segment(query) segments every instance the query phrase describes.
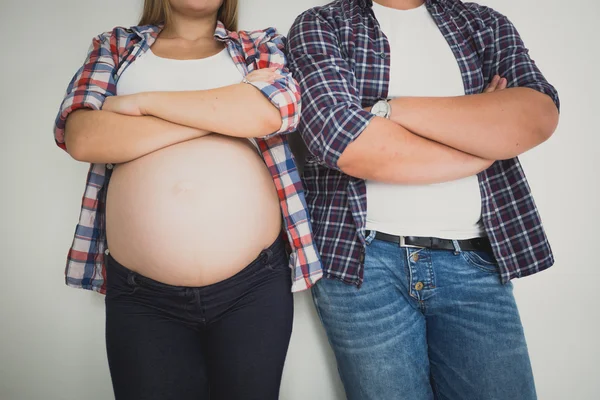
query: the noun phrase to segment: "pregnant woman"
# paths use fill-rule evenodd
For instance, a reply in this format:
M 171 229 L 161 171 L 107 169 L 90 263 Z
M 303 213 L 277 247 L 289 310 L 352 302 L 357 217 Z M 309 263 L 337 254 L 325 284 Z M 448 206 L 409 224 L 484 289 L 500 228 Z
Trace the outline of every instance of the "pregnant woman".
M 296 128 L 300 111 L 298 87 L 285 65 L 283 38 L 272 29 L 250 32 L 236 32 L 237 0 L 146 0 L 141 23 L 129 29 L 118 28 L 94 38 L 86 61 L 70 83 L 54 128 L 57 144 L 77 160 L 91 163 L 79 222 L 67 262 L 66 277 L 67 285 L 106 293 L 106 345 L 116 400 L 157 399 L 276 399 L 291 332 L 293 311 L 292 292 L 307 289 L 322 276 L 321 264 L 315 248 L 301 184 L 285 135 Z

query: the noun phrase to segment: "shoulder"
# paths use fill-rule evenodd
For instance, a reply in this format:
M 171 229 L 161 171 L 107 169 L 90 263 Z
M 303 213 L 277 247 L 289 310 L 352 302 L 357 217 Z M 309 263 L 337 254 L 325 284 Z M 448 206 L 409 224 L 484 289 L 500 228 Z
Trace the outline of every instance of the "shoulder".
M 123 39 L 135 34 L 134 28 L 138 27 L 125 28 L 127 27 L 117 26 L 111 30 L 103 32 L 99 34 L 94 37 L 94 42 L 105 43 L 109 43 L 112 41 Z
M 251 44 L 256 47 L 260 47 L 260 45 L 270 42 L 276 41 L 285 40 L 284 36 L 278 33 L 277 29 L 273 27 L 269 27 L 265 29 L 248 31 L 249 30 L 242 30 L 235 33 L 234 36 L 237 36 L 239 42 L 243 44 Z
M 284 36 L 278 33 L 274 27 L 269 28 L 258 30 L 242 30 L 235 32 L 228 32 L 229 39 L 235 41 L 241 57 L 243 57 L 247 65 L 254 64 L 259 65 L 259 69 L 272 64 L 285 65 L 286 63 L 284 52 L 286 44 L 286 40 Z
M 351 0 L 337 0 L 324 5 L 311 8 L 300 14 L 296 19 L 293 25 L 295 26 L 303 24 L 308 24 L 322 22 L 331 22 L 340 19 L 347 21 L 352 20 L 352 16 L 361 12 L 360 6 L 357 1 Z
M 338 36 L 345 36 L 349 35 L 357 24 L 363 24 L 366 15 L 364 10 L 357 0 L 337 0 L 325 5 L 311 8 L 305 11 L 296 18 L 290 30 L 289 36 L 290 46 L 295 46 L 305 41 L 314 41 L 323 34 Z
M 117 26 L 111 30 L 103 32 L 95 36 L 92 40 L 92 48 L 102 48 L 116 56 L 120 56 L 128 47 L 130 45 L 140 38 L 140 29 L 145 27 L 139 27 L 135 26 L 127 28 L 128 27 Z
M 499 25 L 497 24 L 508 22 L 508 18 L 506 16 L 492 8 L 487 6 L 472 2 L 467 2 L 463 3 L 455 0 L 449 0 L 452 2 L 461 3 L 464 8 L 467 12 L 471 13 L 473 17 L 479 20 L 485 27 Z
M 230 37 L 234 38 L 238 43 L 243 51 L 244 55 L 247 60 L 256 59 L 262 56 L 267 55 L 270 60 L 274 61 L 273 57 L 280 57 L 286 45 L 286 38 L 278 32 L 276 28 L 272 27 L 269 27 L 265 29 L 248 31 L 248 29 L 230 33 Z

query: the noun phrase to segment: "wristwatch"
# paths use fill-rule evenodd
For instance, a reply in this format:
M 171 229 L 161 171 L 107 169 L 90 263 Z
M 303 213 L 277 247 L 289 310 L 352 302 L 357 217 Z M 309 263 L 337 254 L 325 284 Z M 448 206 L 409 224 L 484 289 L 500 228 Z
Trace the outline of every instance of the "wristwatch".
M 391 114 L 391 107 L 387 100 L 380 100 L 374 104 L 371 110 L 371 113 L 376 115 L 377 116 L 389 119 L 389 118 Z

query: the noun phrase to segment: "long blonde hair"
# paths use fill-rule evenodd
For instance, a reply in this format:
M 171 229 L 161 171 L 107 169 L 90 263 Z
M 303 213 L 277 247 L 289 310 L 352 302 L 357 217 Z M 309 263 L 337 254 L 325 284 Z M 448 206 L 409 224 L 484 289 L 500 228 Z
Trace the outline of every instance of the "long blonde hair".
M 168 24 L 171 20 L 172 13 L 169 0 L 145 0 L 143 10 L 142 16 L 139 23 L 140 26 L 147 25 L 155 25 Z M 227 30 L 232 31 L 237 31 L 238 4 L 238 0 L 224 0 L 218 11 L 218 20 L 222 22 Z

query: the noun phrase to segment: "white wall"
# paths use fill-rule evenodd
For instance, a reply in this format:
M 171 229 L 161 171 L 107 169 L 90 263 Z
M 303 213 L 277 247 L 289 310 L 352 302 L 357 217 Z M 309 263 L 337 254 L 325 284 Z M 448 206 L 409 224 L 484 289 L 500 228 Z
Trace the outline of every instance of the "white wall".
M 64 260 L 77 218 L 87 167 L 71 160 L 53 145 L 51 126 L 66 86 L 82 59 L 93 35 L 117 25 L 135 24 L 141 1 L 107 0 L 0 0 L 0 121 L 2 129 L 0 167 L 0 400 L 112 399 L 103 338 L 103 297 L 89 292 L 65 288 L 63 281 Z M 600 354 L 600 298 L 596 280 L 600 278 L 595 252 L 597 229 L 600 220 L 598 180 L 600 165 L 598 110 L 600 106 L 598 70 L 600 29 L 594 24 L 600 15 L 600 6 L 594 0 L 564 1 L 487 0 L 483 2 L 511 16 L 548 79 L 559 88 L 563 105 L 561 123 L 557 134 L 547 143 L 522 158 L 556 255 L 557 265 L 547 272 L 515 283 L 535 371 L 540 400 L 600 399 L 599 360 Z M 331 400 L 344 398 L 330 350 L 306 293 L 296 296 L 296 319 L 280 397 L 285 400 Z M 327 3 L 319 0 L 241 0 L 241 28 L 250 29 L 274 25 L 286 33 L 296 15 L 311 6 Z

